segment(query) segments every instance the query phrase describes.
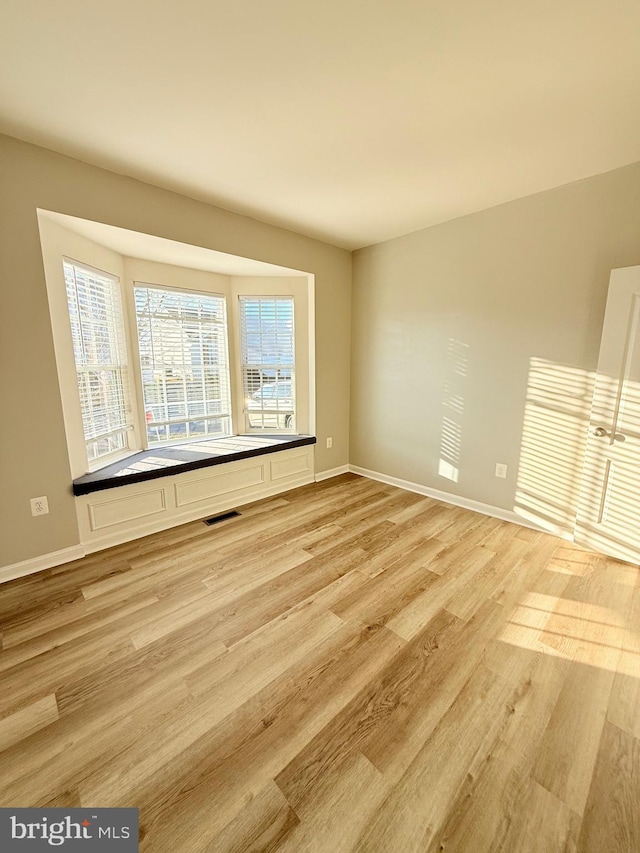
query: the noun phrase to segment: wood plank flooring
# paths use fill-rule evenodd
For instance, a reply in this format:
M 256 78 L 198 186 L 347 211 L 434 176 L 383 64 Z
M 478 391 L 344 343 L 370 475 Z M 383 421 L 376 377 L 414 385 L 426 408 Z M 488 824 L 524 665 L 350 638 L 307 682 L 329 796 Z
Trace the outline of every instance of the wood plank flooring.
M 209 528 L 198 521 L 0 586 L 0 806 L 136 806 L 140 808 L 141 850 L 153 853 L 341 851 L 507 853 L 638 853 L 640 849 L 640 573 L 637 567 L 590 553 L 551 537 L 349 474 L 241 508 L 241 516 Z

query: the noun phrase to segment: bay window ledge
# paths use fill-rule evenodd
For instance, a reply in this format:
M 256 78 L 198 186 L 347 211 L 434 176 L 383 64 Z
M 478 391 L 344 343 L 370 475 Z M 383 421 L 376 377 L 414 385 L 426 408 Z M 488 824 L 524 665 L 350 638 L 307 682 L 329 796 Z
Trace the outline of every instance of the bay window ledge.
M 234 436 L 160 447 L 136 453 L 94 472 L 81 476 L 73 481 L 73 492 L 75 496 L 87 495 L 94 492 L 175 475 L 194 470 L 278 452 L 316 443 L 316 437 L 305 435 L 251 435 Z

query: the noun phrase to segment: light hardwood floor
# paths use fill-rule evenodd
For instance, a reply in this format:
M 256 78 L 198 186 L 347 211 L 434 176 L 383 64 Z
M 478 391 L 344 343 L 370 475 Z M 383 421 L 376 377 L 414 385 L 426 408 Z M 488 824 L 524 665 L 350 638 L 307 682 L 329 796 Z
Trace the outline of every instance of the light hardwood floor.
M 633 853 L 640 851 L 640 574 L 638 568 L 580 550 L 561 540 L 348 474 L 242 508 L 242 516 L 209 528 L 197 521 L 0 587 L 0 806 L 139 806 L 142 850 L 157 853 L 288 851 L 411 853 L 415 851 Z

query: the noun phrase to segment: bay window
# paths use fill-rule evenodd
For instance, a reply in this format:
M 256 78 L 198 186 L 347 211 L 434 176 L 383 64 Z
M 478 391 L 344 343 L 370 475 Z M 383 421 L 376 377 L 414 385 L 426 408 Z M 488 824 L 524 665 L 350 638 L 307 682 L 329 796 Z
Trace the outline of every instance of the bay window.
M 142 448 L 232 435 L 236 432 L 294 432 L 296 427 L 296 376 L 293 296 L 236 296 L 238 309 L 229 320 L 226 295 L 129 280 L 128 301 L 121 296 L 119 278 L 65 258 L 64 275 L 88 471 Z M 237 324 L 236 335 L 237 364 L 230 362 L 229 322 Z M 243 393 L 243 400 L 236 403 L 235 412 L 240 421 L 234 424 L 233 390 Z M 127 358 L 127 327 L 135 354 Z M 127 308 L 133 317 L 127 321 Z

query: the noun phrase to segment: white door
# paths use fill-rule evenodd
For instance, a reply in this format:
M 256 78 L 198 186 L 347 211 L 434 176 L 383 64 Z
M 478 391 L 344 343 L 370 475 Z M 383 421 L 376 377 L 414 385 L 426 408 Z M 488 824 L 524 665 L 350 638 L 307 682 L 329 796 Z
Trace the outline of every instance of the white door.
M 593 399 L 574 541 L 589 548 L 634 563 L 640 563 L 640 266 L 613 270 L 611 276 Z

